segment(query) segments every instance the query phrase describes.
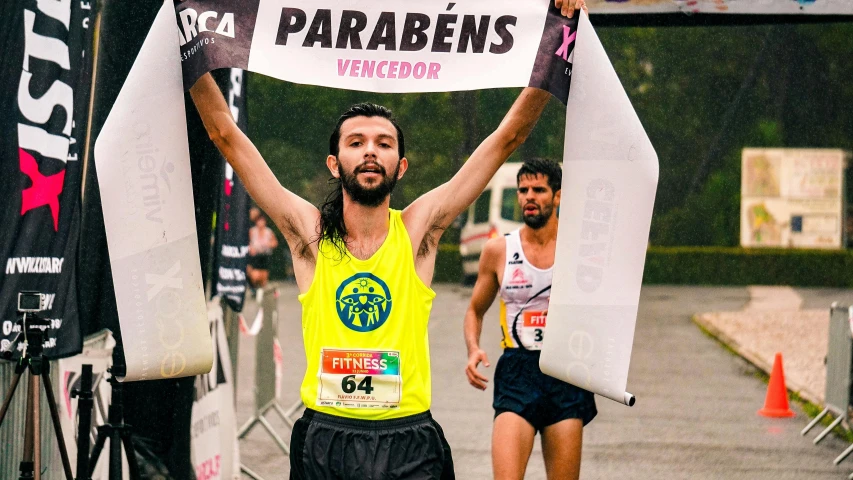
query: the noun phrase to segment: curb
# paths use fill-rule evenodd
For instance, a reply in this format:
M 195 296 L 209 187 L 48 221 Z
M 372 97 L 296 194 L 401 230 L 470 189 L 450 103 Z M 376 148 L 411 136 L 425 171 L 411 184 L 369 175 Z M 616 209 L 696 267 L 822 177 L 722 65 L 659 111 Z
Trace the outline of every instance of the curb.
M 769 376 L 772 369 L 772 364 L 762 359 L 760 355 L 739 344 L 736 340 L 707 321 L 706 317 L 707 313 L 693 315 L 691 319 L 698 327 L 752 365 Z M 800 384 L 797 380 L 786 375 L 786 386 L 788 391 L 813 404 L 823 408 L 824 402 L 822 396 L 808 390 L 804 385 Z

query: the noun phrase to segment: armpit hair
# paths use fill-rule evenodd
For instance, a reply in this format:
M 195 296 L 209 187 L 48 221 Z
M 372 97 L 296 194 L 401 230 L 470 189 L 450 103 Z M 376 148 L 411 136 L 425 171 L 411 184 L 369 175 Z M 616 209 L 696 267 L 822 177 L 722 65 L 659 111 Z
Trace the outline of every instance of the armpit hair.
M 446 229 L 444 222 L 447 216 L 447 212 L 439 210 L 435 216 L 432 223 L 426 232 L 419 246 L 417 253 L 417 257 L 418 259 L 427 257 L 436 247 L 440 237 Z
M 282 221 L 279 227 L 286 238 L 298 238 L 298 243 L 290 246 L 293 254 L 300 259 L 309 261 L 313 259 L 313 255 L 309 246 L 309 242 L 296 228 L 294 224 L 295 220 L 293 216 L 287 214 L 283 214 Z

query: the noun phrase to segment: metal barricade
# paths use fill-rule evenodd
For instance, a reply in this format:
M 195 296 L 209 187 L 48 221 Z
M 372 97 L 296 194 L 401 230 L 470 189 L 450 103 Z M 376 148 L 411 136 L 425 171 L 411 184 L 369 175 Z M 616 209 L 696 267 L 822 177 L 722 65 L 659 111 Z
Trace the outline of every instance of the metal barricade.
M 838 306 L 836 302 L 832 304 L 830 315 L 826 368 L 825 409 L 817 416 L 800 432 L 803 436 L 816 425 L 830 412 L 837 418 L 813 440 L 816 445 L 847 417 L 847 410 L 850 403 L 851 371 L 853 364 L 853 339 L 850 328 L 850 308 Z
M 223 311 L 223 320 L 229 351 L 234 389 L 234 401 L 235 409 L 237 404 L 238 376 L 239 336 L 240 338 L 239 314 L 230 308 L 227 302 L 221 301 L 221 307 Z
M 258 423 L 263 427 L 285 455 L 289 455 L 289 445 L 276 431 L 267 419 L 266 414 L 271 410 L 275 411 L 288 428 L 293 428 L 294 423 L 293 416 L 302 410 L 303 404 L 299 401 L 286 410 L 279 404 L 276 395 L 276 377 L 274 357 L 274 342 L 278 335 L 277 323 L 278 319 L 278 290 L 273 287 L 266 287 L 264 291 L 264 296 L 262 301 L 263 317 L 260 332 L 254 337 L 256 342 L 255 410 L 253 416 L 238 430 L 238 439 L 244 438 Z M 262 480 L 260 476 L 241 463 L 241 471 L 255 480 Z
M 853 332 L 851 328 L 853 316 L 853 307 L 846 307 L 833 303 L 831 307 L 826 362 L 825 409 L 817 416 L 800 433 L 804 435 L 817 424 L 829 413 L 836 416 L 835 420 L 815 437 L 814 441 L 815 445 L 824 438 L 837 426 L 848 417 L 848 412 L 851 402 L 851 387 L 853 383 Z M 853 452 L 852 444 L 833 461 L 837 465 Z M 848 478 L 853 479 L 853 473 Z

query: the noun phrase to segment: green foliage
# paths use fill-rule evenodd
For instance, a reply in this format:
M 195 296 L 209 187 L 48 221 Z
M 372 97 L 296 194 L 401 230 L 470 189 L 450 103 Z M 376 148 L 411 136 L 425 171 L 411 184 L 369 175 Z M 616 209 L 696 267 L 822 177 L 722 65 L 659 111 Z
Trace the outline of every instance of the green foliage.
M 462 262 L 458 245 L 448 244 L 440 245 L 437 257 L 434 278 L 434 282 L 458 283 L 462 281 L 463 272 L 462 271 Z
M 853 63 L 846 60 L 853 49 L 853 25 L 846 24 L 687 28 L 603 29 L 598 33 L 660 158 L 660 177 L 650 242 L 655 245 L 738 246 L 740 206 L 740 154 L 744 147 L 804 148 L 809 147 L 853 149 L 853 109 L 848 108 L 853 100 Z M 743 86 L 745 94 L 737 96 Z
M 743 147 L 812 147 L 853 149 L 853 62 L 848 61 L 853 47 L 853 23 L 723 27 L 601 28 L 597 32 L 658 154 L 661 172 L 650 241 L 655 245 L 737 246 L 738 242 L 740 173 L 740 153 Z M 292 84 L 259 75 L 251 75 L 248 87 L 250 136 L 284 186 L 317 204 L 325 197 L 329 175 L 325 162 L 328 151 L 328 138 L 339 114 L 358 101 L 380 102 L 394 110 L 406 134 L 407 154 L 411 167 L 392 197 L 392 206 L 399 209 L 450 178 L 484 138 L 494 130 L 518 93 L 518 89 L 396 95 L 359 92 Z M 531 155 L 562 158 L 565 111 L 555 99 L 548 107 L 533 134 L 510 161 L 518 161 Z
M 650 284 L 758 285 L 762 284 L 825 287 L 853 287 L 853 252 L 846 251 L 814 250 L 758 249 L 713 247 L 652 247 L 647 252 L 643 283 Z

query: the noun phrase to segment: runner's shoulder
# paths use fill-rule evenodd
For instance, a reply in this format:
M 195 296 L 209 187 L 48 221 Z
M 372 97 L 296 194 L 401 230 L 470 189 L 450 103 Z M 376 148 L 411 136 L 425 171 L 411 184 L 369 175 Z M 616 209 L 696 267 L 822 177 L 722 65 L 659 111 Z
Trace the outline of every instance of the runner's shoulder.
M 506 250 L 506 242 L 504 236 L 499 236 L 488 240 L 485 244 L 481 256 L 481 260 L 489 261 L 493 263 L 503 262 Z

